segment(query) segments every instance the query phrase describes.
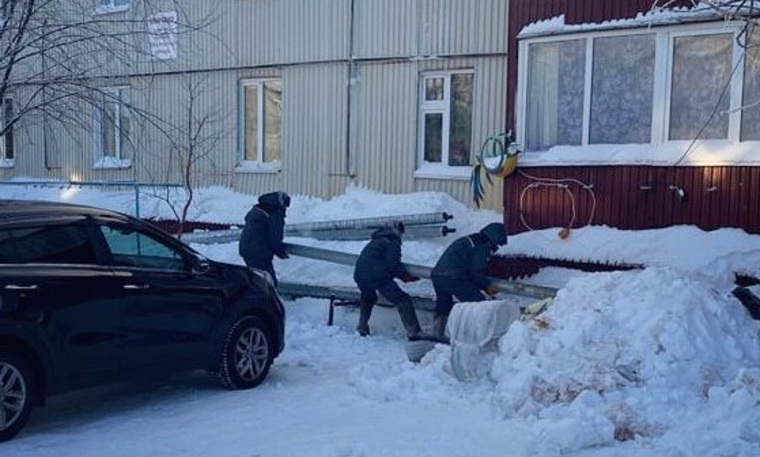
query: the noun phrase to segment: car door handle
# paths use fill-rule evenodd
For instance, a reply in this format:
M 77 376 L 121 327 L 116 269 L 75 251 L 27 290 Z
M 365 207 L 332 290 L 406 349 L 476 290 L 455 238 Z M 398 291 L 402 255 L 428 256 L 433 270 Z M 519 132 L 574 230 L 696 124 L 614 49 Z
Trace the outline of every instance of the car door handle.
M 12 284 L 9 284 L 5 286 L 6 291 L 7 290 L 18 290 L 22 291 L 29 290 L 35 290 L 39 287 L 35 285 L 24 286 Z
M 127 290 L 142 290 L 149 289 L 151 285 L 147 284 L 126 284 L 122 287 Z

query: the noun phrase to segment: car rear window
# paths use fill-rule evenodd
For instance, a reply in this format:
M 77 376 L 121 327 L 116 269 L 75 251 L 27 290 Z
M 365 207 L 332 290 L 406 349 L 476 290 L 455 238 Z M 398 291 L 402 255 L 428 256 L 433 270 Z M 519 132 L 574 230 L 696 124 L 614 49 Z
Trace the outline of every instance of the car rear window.
M 8 229 L 0 229 L 0 263 L 14 264 L 37 263 L 70 264 L 96 264 L 96 254 L 86 226 L 79 224 L 68 225 L 39 226 Z

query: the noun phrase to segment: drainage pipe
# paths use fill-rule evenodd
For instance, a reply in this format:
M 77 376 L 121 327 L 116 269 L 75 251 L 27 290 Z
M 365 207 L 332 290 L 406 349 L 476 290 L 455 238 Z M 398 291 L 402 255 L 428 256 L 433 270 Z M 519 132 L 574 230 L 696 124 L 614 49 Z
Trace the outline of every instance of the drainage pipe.
M 291 255 L 309 258 L 351 266 L 355 265 L 358 255 L 308 246 L 300 245 L 289 243 L 285 243 L 285 249 Z M 493 283 L 504 293 L 540 299 L 553 297 L 557 294 L 557 289 L 494 278 L 490 278 Z M 409 273 L 415 276 L 430 279 L 432 268 L 425 266 L 403 263 Z

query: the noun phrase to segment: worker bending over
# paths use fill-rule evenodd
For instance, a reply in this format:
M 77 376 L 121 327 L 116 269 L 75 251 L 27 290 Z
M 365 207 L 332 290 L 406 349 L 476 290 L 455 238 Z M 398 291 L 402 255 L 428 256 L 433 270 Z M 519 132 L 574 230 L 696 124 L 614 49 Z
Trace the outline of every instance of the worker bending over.
M 446 342 L 445 330 L 448 317 L 453 307 L 455 297 L 461 302 L 473 302 L 485 300 L 484 291 L 487 296 L 494 296 L 499 292 L 498 287 L 489 280 L 487 274 L 487 267 L 493 253 L 497 251 L 500 246 L 507 244 L 507 237 L 504 223 L 491 223 L 478 232 L 460 238 L 449 245 L 437 262 L 431 273 L 431 277 L 436 296 L 436 307 L 434 317 L 433 338 Z
M 360 313 L 357 331 L 362 336 L 370 335 L 369 320 L 374 306 L 378 299 L 378 292 L 389 301 L 395 305 L 409 340 L 413 341 L 418 339 L 422 336 L 420 326 L 411 297 L 394 282 L 395 277 L 405 282 L 416 281 L 420 278 L 410 274 L 403 265 L 401 261 L 401 249 L 402 243 L 401 236 L 404 232 L 404 224 L 397 221 L 392 227 L 385 227 L 377 229 L 371 236 L 371 240 L 362 250 L 355 265 L 354 279 L 360 290 Z

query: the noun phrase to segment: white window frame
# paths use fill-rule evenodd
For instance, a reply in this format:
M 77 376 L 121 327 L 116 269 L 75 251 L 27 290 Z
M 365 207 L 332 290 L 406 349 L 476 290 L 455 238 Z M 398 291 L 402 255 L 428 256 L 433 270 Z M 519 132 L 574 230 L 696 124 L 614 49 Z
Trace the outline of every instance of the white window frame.
M 14 133 L 13 128 L 10 131 L 0 136 L 0 168 L 11 168 L 15 166 L 15 157 L 16 151 Z M 13 97 L 7 96 L 0 104 L 0 121 L 4 127 L 7 122 L 7 104 L 11 103 L 11 110 L 14 110 L 14 101 Z M 8 136 L 9 136 L 13 145 L 13 156 L 9 157 L 6 145 Z
M 264 78 L 251 78 L 241 80 L 238 89 L 238 151 L 239 163 L 235 170 L 239 172 L 268 173 L 280 172 L 282 156 L 279 160 L 265 161 L 266 152 L 265 135 L 265 111 L 264 85 L 268 82 L 278 82 L 282 85 L 282 79 L 275 77 L 266 77 Z M 259 94 L 257 102 L 257 124 L 256 128 L 257 144 L 257 149 L 256 160 L 247 160 L 245 156 L 246 131 L 245 126 L 245 96 L 246 88 L 256 86 Z M 283 100 L 284 98 L 284 88 L 283 90 Z
M 740 142 L 741 112 L 740 108 L 744 77 L 743 66 L 737 69 L 743 62 L 741 48 L 736 44 L 741 29 L 737 28 L 725 27 L 717 27 L 709 29 L 700 29 L 692 31 L 678 30 L 668 34 L 667 53 L 667 71 L 665 75 L 667 82 L 665 87 L 667 91 L 664 99 L 664 114 L 665 122 L 660 131 L 662 136 L 659 142 L 676 142 L 685 140 L 669 140 L 670 132 L 671 92 L 673 73 L 675 40 L 680 37 L 701 36 L 732 33 L 733 41 L 731 68 L 736 69 L 733 73 L 728 94 L 729 98 L 729 116 L 727 140 L 733 142 Z
M 108 0 L 108 4 L 102 4 L 101 0 L 95 0 L 95 14 L 106 14 L 126 11 L 130 9 L 132 0 L 127 0 L 127 5 L 116 5 L 114 0 Z
M 592 68 L 593 56 L 593 39 L 611 36 L 627 36 L 637 34 L 655 34 L 655 58 L 652 112 L 652 128 L 650 145 L 688 148 L 691 141 L 677 140 L 669 140 L 671 92 L 675 37 L 710 35 L 732 33 L 734 38 L 732 61 L 732 68 L 739 66 L 732 74 L 729 92 L 729 124 L 727 138 L 709 141 L 737 144 L 740 140 L 741 114 L 742 93 L 744 80 L 742 48 L 735 43 L 741 31 L 741 23 L 695 24 L 649 28 L 639 28 L 564 34 L 524 39 L 519 41 L 518 68 L 518 79 L 516 103 L 517 125 L 517 141 L 522 143 L 526 137 L 526 121 L 529 50 L 529 44 L 585 39 L 586 43 L 585 81 L 583 98 L 583 128 L 581 145 L 557 145 L 570 149 L 597 145 L 589 145 Z
M 101 98 L 97 106 L 93 110 L 93 140 L 94 168 L 127 168 L 131 166 L 131 160 L 126 157 L 126 151 L 122 150 L 123 137 L 122 124 L 122 108 L 126 107 L 127 111 L 131 102 L 131 88 L 128 86 L 113 86 L 101 89 Z M 104 125 L 103 118 L 105 110 L 105 104 L 108 98 L 117 102 L 117 108 L 115 112 L 114 127 L 114 144 L 115 150 L 113 156 L 105 154 L 102 142 Z M 121 96 L 126 94 L 126 98 Z
M 462 179 L 469 179 L 472 167 L 469 163 L 472 159 L 472 143 L 470 147 L 470 160 L 467 165 L 457 166 L 449 165 L 451 108 L 451 83 L 453 75 L 463 74 L 472 75 L 473 79 L 473 116 L 474 118 L 475 69 L 460 69 L 453 70 L 424 72 L 420 74 L 418 94 L 419 104 L 418 103 L 417 160 L 418 166 L 414 176 L 419 178 Z M 429 162 L 425 160 L 425 115 L 435 113 L 442 113 L 442 121 L 441 162 Z M 444 78 L 444 95 L 442 100 L 425 100 L 426 80 L 437 78 Z

